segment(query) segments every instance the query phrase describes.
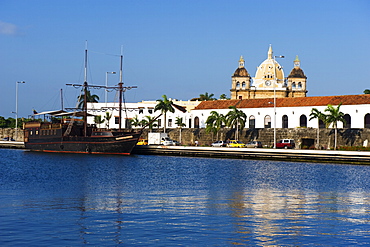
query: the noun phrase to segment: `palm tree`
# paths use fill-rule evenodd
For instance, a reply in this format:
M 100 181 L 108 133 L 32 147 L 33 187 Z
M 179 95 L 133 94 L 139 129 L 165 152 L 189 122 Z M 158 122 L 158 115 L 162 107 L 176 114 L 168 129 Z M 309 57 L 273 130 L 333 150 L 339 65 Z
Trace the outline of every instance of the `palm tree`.
M 103 117 L 100 115 L 97 116 L 94 116 L 94 121 L 98 126 L 99 128 L 100 126 L 100 124 L 104 123 L 105 120 L 101 118 Z
M 221 94 L 220 96 L 220 100 L 221 99 L 229 100 L 230 98 L 227 97 L 226 94 Z
M 200 94 L 199 100 L 202 101 L 206 101 L 215 100 L 215 98 L 213 98 L 214 94 L 208 94 L 208 92 L 204 93 L 206 94 Z
M 217 141 L 218 139 L 218 133 L 224 123 L 226 123 L 226 120 L 224 115 L 222 114 L 220 114 L 216 111 L 211 111 L 210 116 L 207 118 L 206 123 L 206 132 L 212 132 L 214 135 L 216 132 L 217 136 Z
M 187 125 L 183 122 L 183 118 L 181 117 L 176 117 L 175 125 L 176 124 L 178 126 L 179 130 L 179 141 L 181 144 L 181 138 L 182 140 L 181 136 L 181 132 L 182 128 L 186 126 Z
M 164 95 L 162 96 L 163 100 L 161 99 L 157 100 L 158 103 L 157 104 L 154 109 L 154 111 L 160 110 L 161 112 L 164 116 L 164 134 L 166 131 L 166 114 L 168 111 L 172 113 L 174 113 L 175 110 L 172 105 L 173 104 L 172 100 L 169 100 L 166 95 Z
M 107 111 L 104 117 L 104 118 L 106 121 L 106 126 L 109 130 L 109 122 L 112 116 L 112 114 L 108 112 Z
M 157 124 L 158 120 L 154 120 L 155 118 L 156 117 L 146 116 L 144 117 L 147 119 L 144 119 L 141 121 L 143 126 L 148 125 L 149 131 L 152 132 L 153 127 L 157 127 Z
M 238 110 L 235 106 L 230 106 L 229 109 L 233 109 L 227 113 L 225 117 L 226 117 L 226 122 L 227 126 L 231 127 L 232 126 L 236 126 L 236 140 L 240 139 L 239 138 L 239 124 L 240 126 L 240 130 L 242 130 L 244 129 L 247 116 L 246 115 L 242 110 Z
M 329 112 L 328 113 L 326 116 L 326 121 L 329 125 L 332 124 L 335 130 L 335 135 L 334 150 L 336 150 L 337 146 L 337 122 L 342 122 L 344 125 L 346 122 L 344 118 L 344 113 L 340 111 L 340 107 L 342 104 L 341 102 L 336 108 L 333 106 L 329 104 L 325 110 L 325 112 Z
M 142 123 L 141 122 L 138 118 L 137 114 L 134 118 L 130 119 L 131 125 L 133 125 L 135 127 L 141 126 Z
M 99 96 L 95 95 L 96 94 L 91 95 L 91 92 L 88 90 L 86 90 L 86 102 L 97 103 L 99 99 Z M 78 108 L 81 109 L 82 109 L 84 105 L 84 101 L 85 95 L 83 94 L 79 96 L 78 97 L 78 103 L 79 101 Z
M 320 119 L 322 121 L 325 123 L 326 121 L 326 115 L 321 112 L 316 108 L 312 108 L 311 112 L 309 116 L 310 116 L 310 119 L 308 120 L 316 119 L 317 117 L 319 123 Z M 317 133 L 317 147 L 315 148 L 319 148 L 319 130 L 320 126 L 318 124 Z

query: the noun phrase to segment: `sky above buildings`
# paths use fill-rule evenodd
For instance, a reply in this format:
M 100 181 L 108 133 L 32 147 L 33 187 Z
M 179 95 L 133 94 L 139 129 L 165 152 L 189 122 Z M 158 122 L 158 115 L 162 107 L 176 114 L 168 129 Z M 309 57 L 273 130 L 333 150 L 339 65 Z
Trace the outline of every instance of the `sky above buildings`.
M 222 94 L 230 95 L 231 76 L 237 67 L 240 55 L 244 56 L 246 68 L 253 78 L 257 68 L 267 57 L 268 48 L 271 43 L 275 55 L 284 55 L 285 59 L 279 59 L 279 63 L 284 67 L 285 77 L 291 71 L 296 54 L 301 59 L 301 66 L 307 77 L 308 96 L 362 94 L 365 88 L 370 90 L 370 0 L 311 0 L 250 1 L 246 0 L 205 1 L 142 0 L 65 0 L 61 1 L 37 0 L 0 0 L 0 116 L 13 117 L 16 107 L 16 82 L 25 80 L 26 84 L 18 84 L 18 117 L 26 117 L 32 114 L 32 109 L 39 111 L 61 109 L 60 93 L 62 89 L 64 107 L 74 107 L 80 90 L 65 85 L 69 83 L 83 83 L 84 50 L 86 39 L 89 52 L 88 83 L 96 85 L 105 85 L 107 72 L 119 71 L 119 56 L 122 49 L 124 57 L 124 72 L 123 81 L 127 86 L 134 85 L 139 87 L 124 94 L 127 102 L 159 99 L 164 94 L 173 99 L 188 100 L 206 92 L 214 94 L 217 98 Z M 108 85 L 116 85 L 119 81 L 119 75 L 108 74 Z M 104 90 L 91 90 L 104 102 Z M 116 101 L 116 93 L 110 92 L 108 101 Z

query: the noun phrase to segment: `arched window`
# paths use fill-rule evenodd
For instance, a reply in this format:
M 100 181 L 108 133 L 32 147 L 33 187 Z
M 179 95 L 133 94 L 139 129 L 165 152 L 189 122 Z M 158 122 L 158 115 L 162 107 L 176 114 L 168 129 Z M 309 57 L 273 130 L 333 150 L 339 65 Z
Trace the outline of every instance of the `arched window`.
M 255 118 L 252 114 L 252 116 L 250 116 L 249 121 L 249 127 L 250 129 L 254 129 L 255 127 Z
M 301 115 L 300 118 L 300 127 L 307 127 L 307 117 L 305 115 Z
M 240 83 L 238 81 L 236 84 L 236 89 L 239 90 L 240 88 Z
M 302 85 L 300 81 L 298 84 L 298 88 L 302 88 Z
M 287 115 L 283 115 L 282 120 L 282 128 L 288 128 L 288 116 Z
M 245 89 L 246 87 L 246 83 L 244 81 L 242 84 L 242 89 Z
M 189 119 L 189 128 L 193 128 L 191 127 L 192 125 L 192 119 Z
M 351 128 L 351 116 L 349 114 L 345 114 L 344 117 L 345 123 L 343 127 L 346 128 Z
M 294 81 L 292 84 L 292 88 L 296 88 L 296 83 Z
M 366 128 L 370 128 L 370 114 L 369 113 L 365 115 L 364 122 L 364 127 Z
M 271 117 L 268 115 L 266 115 L 264 119 L 264 128 L 271 128 Z
M 194 120 L 194 128 L 199 128 L 199 117 L 195 117 Z

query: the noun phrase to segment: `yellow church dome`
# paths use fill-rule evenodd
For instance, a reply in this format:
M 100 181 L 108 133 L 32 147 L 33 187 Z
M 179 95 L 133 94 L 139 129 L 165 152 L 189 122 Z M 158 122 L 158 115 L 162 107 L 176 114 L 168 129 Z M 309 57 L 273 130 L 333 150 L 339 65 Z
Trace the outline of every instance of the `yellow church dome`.
M 284 74 L 282 66 L 275 60 L 273 55 L 272 46 L 270 45 L 268 52 L 268 58 L 264 61 L 258 67 L 256 72 L 255 79 L 260 80 L 274 80 L 275 78 L 279 81 L 283 81 L 284 79 Z

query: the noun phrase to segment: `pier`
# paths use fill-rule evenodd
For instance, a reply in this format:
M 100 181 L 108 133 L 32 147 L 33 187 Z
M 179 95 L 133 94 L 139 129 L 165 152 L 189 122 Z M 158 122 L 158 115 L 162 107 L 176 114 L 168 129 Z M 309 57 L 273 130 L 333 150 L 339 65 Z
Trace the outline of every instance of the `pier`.
M 183 146 L 171 146 L 149 145 L 147 146 L 136 146 L 133 151 L 132 154 L 161 155 L 184 156 L 200 157 L 221 158 L 268 160 L 294 161 L 299 162 L 317 162 L 336 163 L 359 164 L 370 164 L 370 152 L 362 151 L 345 151 L 323 150 L 290 149 L 251 148 L 238 148 L 216 147 Z
M 295 161 L 296 162 L 313 162 L 336 163 L 357 164 L 370 165 L 370 152 L 364 151 L 345 151 L 323 150 L 290 149 L 251 148 L 238 148 L 216 147 L 183 146 L 182 146 L 145 145 L 141 146 L 136 146 L 131 154 L 154 155 L 177 156 L 204 157 L 215 158 L 245 159 L 266 160 Z M 25 149 L 24 142 L 10 141 L 0 141 L 0 148 L 10 148 Z
M 24 142 L 14 141 L 0 141 L 0 148 L 21 148 L 19 149 L 25 148 Z

